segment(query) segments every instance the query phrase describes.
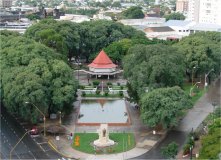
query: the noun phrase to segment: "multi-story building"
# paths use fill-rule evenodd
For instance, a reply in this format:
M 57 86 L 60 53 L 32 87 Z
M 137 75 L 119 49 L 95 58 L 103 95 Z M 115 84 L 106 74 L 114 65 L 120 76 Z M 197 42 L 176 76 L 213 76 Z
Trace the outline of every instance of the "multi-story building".
M 14 0 L 0 0 L 0 7 L 7 8 L 11 7 L 12 5 L 12 1 Z
M 184 14 L 185 16 L 187 14 L 188 10 L 188 2 L 190 1 L 186 0 L 177 0 L 176 5 L 176 12 L 179 12 Z
M 189 0 L 189 1 L 188 20 L 195 21 L 195 22 L 204 23 L 217 24 L 221 25 L 221 0 Z

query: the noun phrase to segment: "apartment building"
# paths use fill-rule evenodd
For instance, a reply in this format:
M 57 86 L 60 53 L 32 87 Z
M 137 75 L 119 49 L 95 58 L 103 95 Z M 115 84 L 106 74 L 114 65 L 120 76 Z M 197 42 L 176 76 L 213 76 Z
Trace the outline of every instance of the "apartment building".
M 193 21 L 200 23 L 218 24 L 221 25 L 221 0 L 189 0 L 188 15 L 187 19 Z

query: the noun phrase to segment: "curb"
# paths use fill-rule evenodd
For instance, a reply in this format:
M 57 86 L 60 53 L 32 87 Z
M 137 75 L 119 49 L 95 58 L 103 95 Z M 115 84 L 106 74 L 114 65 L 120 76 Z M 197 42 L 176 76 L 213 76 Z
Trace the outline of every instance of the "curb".
M 76 159 L 76 158 L 65 155 L 59 151 L 58 150 L 56 145 L 55 145 L 49 138 L 48 143 L 51 148 L 62 156 L 66 158 L 75 159 Z

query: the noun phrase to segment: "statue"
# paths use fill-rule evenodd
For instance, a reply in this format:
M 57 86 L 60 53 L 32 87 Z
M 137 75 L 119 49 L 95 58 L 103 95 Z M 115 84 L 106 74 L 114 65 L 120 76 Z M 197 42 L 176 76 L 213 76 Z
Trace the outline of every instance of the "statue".
M 97 131 L 99 135 L 99 139 L 98 139 L 94 141 L 94 145 L 98 147 L 106 147 L 111 146 L 115 144 L 114 141 L 109 139 L 108 124 L 101 124 L 99 129 Z

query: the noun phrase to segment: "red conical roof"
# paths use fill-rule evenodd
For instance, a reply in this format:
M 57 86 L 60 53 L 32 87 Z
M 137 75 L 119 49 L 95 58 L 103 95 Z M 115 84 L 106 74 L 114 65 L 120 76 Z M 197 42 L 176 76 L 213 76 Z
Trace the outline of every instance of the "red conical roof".
M 115 65 L 103 50 L 102 50 L 93 61 L 92 63 L 88 65 L 89 67 L 98 68 L 113 68 L 117 66 L 118 65 Z

